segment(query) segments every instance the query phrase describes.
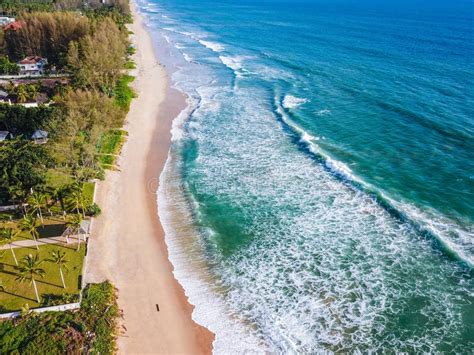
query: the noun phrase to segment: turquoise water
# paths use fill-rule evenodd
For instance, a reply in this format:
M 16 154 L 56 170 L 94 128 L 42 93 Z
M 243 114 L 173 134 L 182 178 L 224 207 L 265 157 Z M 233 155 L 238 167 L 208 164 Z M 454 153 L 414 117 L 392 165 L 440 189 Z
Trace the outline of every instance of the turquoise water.
M 176 184 L 183 198 L 169 199 L 166 206 L 189 211 L 189 220 L 179 222 L 193 225 L 198 233 L 193 237 L 179 232 L 175 224 L 165 227 L 166 233 L 193 245 L 193 258 L 201 258 L 208 291 L 197 292 L 189 278 L 181 280 L 199 314 L 208 312 L 212 292 L 219 305 L 219 314 L 198 317 L 217 334 L 216 352 L 255 350 L 307 352 L 324 351 L 431 351 L 466 352 L 474 346 L 474 296 L 473 292 L 474 238 L 474 57 L 473 2 L 428 1 L 379 3 L 374 1 L 218 1 L 151 0 L 138 2 L 164 61 L 171 73 L 174 85 L 189 96 L 189 116 L 181 128 L 175 126 L 168 185 Z M 235 323 L 252 341 L 236 341 L 226 327 Z

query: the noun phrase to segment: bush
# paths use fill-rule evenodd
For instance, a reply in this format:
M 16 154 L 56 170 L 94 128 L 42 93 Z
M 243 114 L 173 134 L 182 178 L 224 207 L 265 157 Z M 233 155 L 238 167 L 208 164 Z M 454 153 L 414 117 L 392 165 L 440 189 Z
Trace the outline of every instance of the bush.
M 19 66 L 15 63 L 8 61 L 10 60 L 6 57 L 0 57 L 0 74 L 5 75 L 11 75 L 18 74 L 20 70 Z
M 94 217 L 100 215 L 101 211 L 100 207 L 94 202 L 95 203 L 93 203 L 87 207 L 86 211 L 86 215 L 89 216 Z
M 75 354 L 87 354 L 91 353 L 112 354 L 115 349 L 117 319 L 119 311 L 116 301 L 116 293 L 114 287 L 108 281 L 98 284 L 91 284 L 85 289 L 80 311 L 32 313 L 13 320 L 8 320 L 0 323 L 0 354 L 58 354 L 62 353 Z

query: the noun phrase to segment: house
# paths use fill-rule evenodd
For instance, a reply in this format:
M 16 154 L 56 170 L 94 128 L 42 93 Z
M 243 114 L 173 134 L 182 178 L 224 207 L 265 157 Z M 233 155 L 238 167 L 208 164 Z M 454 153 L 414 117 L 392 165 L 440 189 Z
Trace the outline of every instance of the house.
M 10 132 L 6 131 L 0 131 L 0 143 L 5 141 L 6 140 L 10 138 L 12 138 L 12 136 Z
M 19 21 L 15 21 L 8 23 L 7 24 L 3 26 L 3 30 L 6 31 L 12 30 L 15 31 L 22 28 L 25 24 L 25 22 L 21 20 Z
M 0 16 L 0 26 L 4 26 L 9 24 L 15 22 L 15 18 L 2 16 L 1 18 Z
M 46 58 L 42 58 L 38 56 L 28 56 L 22 60 L 17 63 L 17 64 L 20 68 L 20 75 L 28 75 L 35 76 L 42 75 L 44 72 L 46 64 L 48 63 Z
M 11 104 L 11 101 L 9 95 L 6 91 L 0 89 L 0 103 L 2 103 Z
M 48 139 L 48 132 L 41 130 L 37 130 L 32 134 L 31 139 L 37 144 L 43 144 L 47 143 Z

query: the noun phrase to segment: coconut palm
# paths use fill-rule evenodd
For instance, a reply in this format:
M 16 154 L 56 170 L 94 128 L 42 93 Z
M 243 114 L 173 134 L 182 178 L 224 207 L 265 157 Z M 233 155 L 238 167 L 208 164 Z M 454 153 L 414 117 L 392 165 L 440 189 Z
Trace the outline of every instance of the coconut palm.
M 37 288 L 36 282 L 36 278 L 43 278 L 45 274 L 45 270 L 40 267 L 44 260 L 40 260 L 37 254 L 34 257 L 30 254 L 24 257 L 21 261 L 19 266 L 17 267 L 18 271 L 18 275 L 17 275 L 16 279 L 21 282 L 28 281 L 33 285 L 36 297 L 38 303 L 40 303 L 40 300 Z
M 21 232 L 12 228 L 6 228 L 4 227 L 0 229 L 0 238 L 8 243 L 9 243 L 10 249 L 14 259 L 16 265 L 18 266 L 18 262 L 13 248 L 12 243 L 13 239 Z
M 41 209 L 46 205 L 46 196 L 43 194 L 38 192 L 34 192 L 28 197 L 27 201 L 33 212 L 36 212 L 37 216 L 41 219 L 41 223 L 44 223 L 43 217 Z
M 78 236 L 78 250 L 79 250 L 81 238 L 80 235 L 80 231 L 82 220 L 82 216 L 79 214 L 74 214 L 76 215 L 72 215 L 68 216 L 66 223 L 67 230 L 66 239 L 67 244 L 69 241 L 69 235 L 72 235 L 77 234 Z
M 66 187 L 64 186 L 59 186 L 61 187 L 54 188 L 50 188 L 48 189 L 48 193 L 50 197 L 51 203 L 49 204 L 49 208 L 50 208 L 56 204 L 59 204 L 63 213 L 65 210 L 64 197 L 66 194 Z
M 68 260 L 66 260 L 66 252 L 62 252 L 58 249 L 59 250 L 53 251 L 51 253 L 51 258 L 46 260 L 49 262 L 54 263 L 58 265 L 62 283 L 64 289 L 66 286 L 63 273 L 63 269 L 68 270 L 67 266 Z
M 85 218 L 85 208 L 86 202 L 83 196 L 82 189 L 80 188 L 74 188 L 70 190 L 66 199 L 70 209 L 75 210 L 79 215 L 82 212 L 83 217 Z
M 20 103 L 25 103 L 28 99 L 28 93 L 25 87 L 25 85 L 21 84 L 19 84 L 16 89 L 17 101 Z
M 23 218 L 20 223 L 20 228 L 21 230 L 29 233 L 32 238 L 35 242 L 36 247 L 39 251 L 39 247 L 37 242 L 38 234 L 39 236 L 37 229 L 37 222 L 35 218 L 30 214 L 26 214 Z

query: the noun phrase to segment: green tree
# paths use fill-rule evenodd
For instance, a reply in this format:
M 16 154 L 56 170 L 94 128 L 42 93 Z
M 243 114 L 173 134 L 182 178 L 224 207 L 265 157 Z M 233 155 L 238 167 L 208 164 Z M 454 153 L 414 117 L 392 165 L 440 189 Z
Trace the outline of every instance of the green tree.
M 25 197 L 29 193 L 31 189 L 39 189 L 45 182 L 46 169 L 50 166 L 52 161 L 48 153 L 43 145 L 37 145 L 30 142 L 18 138 L 13 140 L 7 141 L 0 145 L 0 188 L 1 192 L 7 194 L 10 198 L 14 198 L 14 195 Z
M 47 261 L 58 265 L 59 270 L 63 288 L 66 288 L 66 286 L 63 273 L 63 269 L 67 271 L 68 271 L 68 269 L 67 265 L 68 261 L 66 258 L 66 252 L 61 252 L 59 249 L 50 253 L 51 257 Z
M 21 282 L 28 281 L 33 285 L 36 297 L 38 303 L 40 303 L 40 299 L 36 283 L 36 277 L 43 278 L 45 274 L 45 270 L 40 267 L 44 260 L 39 260 L 37 253 L 34 257 L 30 254 L 24 257 L 20 263 L 18 267 L 18 274 L 16 279 Z
M 12 255 L 14 259 L 15 264 L 18 266 L 18 262 L 13 248 L 12 243 L 14 239 L 19 233 L 19 231 L 12 228 L 8 228 L 4 227 L 0 229 L 0 238 L 5 241 L 9 244 Z
M 35 241 L 36 249 L 39 250 L 37 239 L 39 235 L 37 228 L 38 227 L 36 219 L 31 215 L 30 214 L 26 214 L 23 218 L 20 223 L 20 229 L 30 234 L 31 238 Z
M 68 193 L 68 195 L 66 199 L 69 210 L 75 210 L 77 214 L 82 214 L 85 219 L 85 211 L 87 202 L 84 197 L 82 191 L 82 185 L 78 186 L 74 186 Z
M 46 205 L 46 195 L 42 193 L 38 192 L 32 192 L 27 199 L 27 203 L 28 203 L 33 213 L 34 211 L 40 219 L 42 224 L 43 223 L 44 223 L 43 215 L 42 214 L 42 210 Z
M 80 232 L 82 220 L 82 216 L 79 214 L 69 215 L 66 224 L 66 225 L 68 229 L 67 240 L 67 244 L 69 235 L 78 235 L 78 250 L 80 249 L 81 237 Z
M 20 84 L 16 87 L 16 91 L 17 101 L 20 103 L 24 103 L 28 101 L 29 96 L 26 88 L 25 85 L 21 84 Z

